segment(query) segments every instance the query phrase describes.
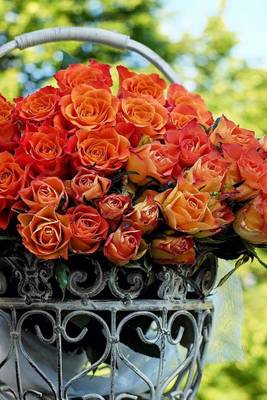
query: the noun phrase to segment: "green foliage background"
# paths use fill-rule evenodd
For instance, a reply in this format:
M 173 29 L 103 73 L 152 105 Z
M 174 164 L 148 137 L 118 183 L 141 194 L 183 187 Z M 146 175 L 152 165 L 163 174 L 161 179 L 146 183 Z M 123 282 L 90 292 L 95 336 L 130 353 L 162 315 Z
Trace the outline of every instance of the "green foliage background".
M 255 130 L 259 137 L 267 132 L 267 70 L 250 66 L 245 60 L 235 58 L 232 54 L 233 47 L 238 43 L 238 39 L 224 24 L 223 14 L 225 2 L 221 2 L 217 15 L 209 18 L 202 34 L 198 38 L 185 33 L 179 42 L 175 42 L 161 33 L 160 22 L 164 16 L 162 10 L 163 0 L 37 0 L 0 0 L 0 45 L 20 34 L 37 29 L 58 26 L 92 26 L 115 30 L 124 33 L 154 49 L 176 69 L 181 82 L 203 95 L 211 111 L 216 115 L 223 113 L 243 127 Z M 199 400 L 267 400 L 267 310 L 265 303 L 267 288 L 267 275 L 258 264 L 252 266 L 242 266 L 241 277 L 244 288 L 245 306 L 245 319 L 243 341 L 246 358 L 244 363 L 231 363 L 207 366 L 199 395 Z M 122 61 L 134 69 L 154 70 L 139 57 L 103 46 L 98 46 L 85 43 L 64 42 L 47 45 L 17 53 L 0 61 L 0 91 L 9 99 L 29 92 L 49 81 L 49 77 L 61 64 L 63 50 L 85 61 L 90 57 L 115 64 Z

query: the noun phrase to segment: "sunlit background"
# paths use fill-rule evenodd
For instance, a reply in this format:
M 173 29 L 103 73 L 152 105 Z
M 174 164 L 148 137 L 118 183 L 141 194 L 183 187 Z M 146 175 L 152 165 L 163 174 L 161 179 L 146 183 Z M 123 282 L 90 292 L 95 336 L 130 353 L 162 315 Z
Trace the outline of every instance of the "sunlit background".
M 92 0 L 85 1 L 71 0 L 41 0 L 37 1 L 25 0 L 0 0 L 0 44 L 24 32 L 54 26 L 93 26 L 115 30 L 127 34 L 154 49 L 175 68 L 182 83 L 188 88 L 199 92 L 205 99 L 211 111 L 217 116 L 223 113 L 243 127 L 255 130 L 259 137 L 267 133 L 267 3 L 263 0 L 230 0 L 226 1 L 206 0 Z M 245 309 L 245 319 L 243 331 L 243 345 L 245 352 L 245 361 L 220 364 L 207 365 L 198 400 L 267 400 L 267 274 L 261 266 L 255 263 L 242 266 L 240 274 L 244 291 Z M 122 61 L 131 67 L 137 69 L 153 70 L 153 68 L 137 56 L 102 46 L 70 42 L 72 43 L 51 44 L 17 53 L 0 62 L 0 91 L 9 99 L 28 93 L 48 82 L 52 83 L 50 77 L 62 63 L 62 50 L 84 61 L 91 57 L 114 64 Z

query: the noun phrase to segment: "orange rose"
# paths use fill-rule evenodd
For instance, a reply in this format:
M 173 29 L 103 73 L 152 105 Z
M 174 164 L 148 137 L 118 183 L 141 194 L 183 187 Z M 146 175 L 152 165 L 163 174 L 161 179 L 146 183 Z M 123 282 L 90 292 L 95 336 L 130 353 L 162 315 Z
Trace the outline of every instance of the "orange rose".
M 179 152 L 179 159 L 180 163 L 184 166 L 191 166 L 203 155 L 211 151 L 211 144 L 207 135 L 203 127 L 194 119 L 186 125 L 180 130 L 173 130 L 167 131 L 166 135 L 166 139 L 168 143 L 178 146 Z
M 101 83 L 108 86 L 112 86 L 112 79 L 110 73 L 110 65 L 100 63 L 94 60 L 90 60 L 89 65 L 79 64 L 75 64 L 69 65 L 66 69 L 60 70 L 55 74 L 55 79 L 56 79 L 61 91 L 66 94 L 70 93 L 74 87 L 82 84 L 86 84 L 91 86 L 98 85 Z
M 209 201 L 209 208 L 215 220 L 217 227 L 214 229 L 209 230 L 200 232 L 195 236 L 199 237 L 208 237 L 218 233 L 223 229 L 225 228 L 234 221 L 235 217 L 235 216 L 228 205 L 214 198 Z
M 164 265 L 173 264 L 193 264 L 196 258 L 193 241 L 191 237 L 183 236 L 178 237 L 172 236 L 165 236 L 164 238 L 156 239 L 152 240 L 151 245 L 151 255 L 154 262 L 158 264 L 166 264 Z
M 28 250 L 39 258 L 48 260 L 51 259 L 56 259 L 60 257 L 67 259 L 68 257 L 68 245 L 71 235 L 70 223 L 69 216 L 57 214 L 53 206 L 47 206 L 35 213 L 31 212 L 27 213 L 19 214 L 18 217 L 20 224 L 17 229 L 23 239 L 23 244 Z
M 178 150 L 176 146 L 166 144 L 162 144 L 159 142 L 153 142 L 153 143 L 144 145 L 136 148 L 132 148 L 130 154 L 126 168 L 129 173 L 129 177 L 131 181 L 140 185 L 144 185 L 150 181 L 151 177 L 163 184 L 174 180 L 180 173 L 180 169 L 178 163 Z
M 67 95 L 61 98 L 61 111 L 64 117 L 75 126 L 83 129 L 87 131 L 97 130 L 109 125 L 115 124 L 116 116 L 118 109 L 118 99 L 112 95 L 110 91 L 103 87 L 100 83 L 98 88 L 86 85 L 80 85 L 73 88 L 70 95 Z
M 189 93 L 186 88 L 182 85 L 177 83 L 174 83 L 169 85 L 167 96 L 168 105 L 172 107 L 175 107 L 175 105 L 179 104 L 179 98 L 188 94 Z
M 120 220 L 129 208 L 131 204 L 131 200 L 130 196 L 126 195 L 111 194 L 101 198 L 97 203 L 98 208 L 100 213 L 105 219 L 117 221 Z
M 75 200 L 80 202 L 92 200 L 99 198 L 105 195 L 108 191 L 111 185 L 111 180 L 107 178 L 98 175 L 96 171 L 92 170 L 89 170 L 85 168 L 80 168 L 78 172 L 71 181 L 70 185 L 71 187 L 71 191 Z
M 12 151 L 17 146 L 18 136 L 18 131 L 16 125 L 15 125 L 13 116 L 14 112 L 14 106 L 10 103 L 2 96 L 0 94 L 0 152 L 5 150 Z
M 136 127 L 143 128 L 143 133 L 153 137 L 161 136 L 165 132 L 164 128 L 168 120 L 168 113 L 167 109 L 162 106 L 159 102 L 152 97 L 143 95 L 143 96 L 132 95 L 126 97 L 121 100 L 121 105 L 122 115 L 126 122 L 129 122 L 135 125 Z
M 22 166 L 29 166 L 31 175 L 34 176 L 38 175 L 47 176 L 53 176 L 64 177 L 67 172 L 66 158 L 64 153 L 64 149 L 66 142 L 66 134 L 65 132 L 49 126 L 42 125 L 34 130 L 34 127 L 28 128 L 23 135 L 19 143 L 19 146 L 16 150 L 15 157 L 18 163 Z
M 26 171 L 23 171 L 20 167 L 15 161 L 14 157 L 9 153 L 5 151 L 0 153 L 0 229 L 6 229 L 8 225 L 11 214 L 10 209 L 14 202 L 18 199 L 19 195 L 19 191 L 24 187 L 26 178 Z
M 151 96 L 164 105 L 165 102 L 164 93 L 163 93 L 166 88 L 166 82 L 157 74 L 138 74 L 121 65 L 116 67 L 119 75 L 119 95 L 122 95 L 123 97 L 128 94 L 135 94 L 140 96 L 145 95 Z
M 233 222 L 235 218 L 235 216 L 231 210 L 228 205 L 215 199 L 214 199 L 209 203 L 209 207 L 217 223 L 221 228 Z
M 243 201 L 256 197 L 260 189 L 267 190 L 267 186 L 265 185 L 266 167 L 263 160 L 255 149 L 253 148 L 244 151 L 242 147 L 238 144 L 232 143 L 234 144 L 223 144 L 222 148 L 224 157 L 230 163 L 228 167 L 224 184 L 223 192 L 227 193 L 236 201 Z
M 129 148 L 130 144 L 126 138 L 118 134 L 114 128 L 107 128 L 92 134 L 89 132 L 81 130 L 78 131 L 75 136 L 70 139 L 67 149 L 67 151 L 72 157 L 74 169 L 76 169 L 80 166 L 84 166 L 88 168 L 92 168 L 103 173 L 110 173 L 121 168 L 127 160 L 129 155 Z
M 99 247 L 102 241 L 107 237 L 109 226 L 105 219 L 101 217 L 97 210 L 90 206 L 81 204 L 76 207 L 69 209 L 68 213 L 71 219 L 71 228 L 72 236 L 70 242 L 70 247 L 73 252 L 83 254 L 91 254 L 95 252 Z
M 67 206 L 68 202 L 68 198 L 63 181 L 56 177 L 45 177 L 35 179 L 31 182 L 30 186 L 23 189 L 19 192 L 21 200 L 28 206 L 31 211 L 37 211 L 48 205 L 64 210 Z
M 246 129 L 241 128 L 232 121 L 228 120 L 225 116 L 222 116 L 216 124 L 210 134 L 210 140 L 214 145 L 218 146 L 222 144 L 239 144 L 244 149 L 249 149 L 254 148 L 256 149 L 260 147 L 260 143 L 256 138 L 254 132 Z
M 238 167 L 240 172 L 241 178 L 245 180 L 246 184 L 252 188 L 257 189 L 266 189 L 263 191 L 267 192 L 267 187 L 261 186 L 263 176 L 267 173 L 267 165 L 262 158 L 255 149 L 251 148 L 249 150 L 242 152 L 237 162 Z
M 25 122 L 43 123 L 45 121 L 53 118 L 57 111 L 60 98 L 59 94 L 57 89 L 50 86 L 45 86 L 47 87 L 42 88 L 34 93 L 24 98 L 18 98 L 16 102 L 16 113 L 18 116 L 18 118 Z
M 218 225 L 209 208 L 210 194 L 206 192 L 201 192 L 196 188 L 185 180 L 179 181 L 174 189 L 169 189 L 155 196 L 155 201 L 159 203 L 164 217 L 168 225 L 172 228 L 176 230 L 194 235 L 202 231 L 209 231 L 217 228 Z
M 134 225 L 129 221 L 124 221 L 120 226 L 114 233 L 110 234 L 104 246 L 104 255 L 108 260 L 117 265 L 126 265 L 129 261 L 138 259 L 145 253 L 146 249 L 141 251 L 140 252 L 142 234 L 141 230 L 136 229 Z
M 221 157 L 220 153 L 216 151 L 213 151 L 199 158 L 191 168 L 185 174 L 186 179 L 197 188 L 202 191 L 211 192 L 219 192 L 224 182 L 227 171 L 229 164 L 223 157 Z
M 260 244 L 267 244 L 267 198 L 265 194 L 260 194 L 254 199 L 238 211 L 233 226 L 235 231 L 240 237 L 253 244 L 259 245 Z
M 203 99 L 197 94 L 188 92 L 184 87 L 178 84 L 170 84 L 168 92 L 168 104 L 174 107 L 171 113 L 171 118 L 172 122 L 176 128 L 180 129 L 193 119 L 197 119 L 199 123 L 207 127 L 210 126 L 213 121 L 212 115 L 207 109 Z
M 156 228 L 158 224 L 159 214 L 159 209 L 157 203 L 153 201 L 152 197 L 147 197 L 142 201 L 137 203 L 133 208 L 132 212 L 125 217 L 132 221 L 138 229 L 140 229 L 144 234 L 148 234 Z

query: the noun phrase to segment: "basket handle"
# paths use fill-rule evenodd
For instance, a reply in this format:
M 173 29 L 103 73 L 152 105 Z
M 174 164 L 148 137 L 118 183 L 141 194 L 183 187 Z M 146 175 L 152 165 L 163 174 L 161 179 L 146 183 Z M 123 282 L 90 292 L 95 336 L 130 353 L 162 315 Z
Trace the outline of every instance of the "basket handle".
M 5 44 L 0 47 L 0 58 L 12 52 L 13 50 L 18 49 L 22 50 L 31 47 L 44 43 L 69 40 L 80 41 L 86 41 L 104 44 L 124 50 L 131 50 L 141 55 L 153 64 L 172 82 L 177 82 L 178 78 L 174 70 L 156 53 L 148 47 L 132 39 L 126 35 L 111 31 L 102 29 L 86 27 L 59 27 L 39 30 L 23 34 L 18 36 L 13 40 Z

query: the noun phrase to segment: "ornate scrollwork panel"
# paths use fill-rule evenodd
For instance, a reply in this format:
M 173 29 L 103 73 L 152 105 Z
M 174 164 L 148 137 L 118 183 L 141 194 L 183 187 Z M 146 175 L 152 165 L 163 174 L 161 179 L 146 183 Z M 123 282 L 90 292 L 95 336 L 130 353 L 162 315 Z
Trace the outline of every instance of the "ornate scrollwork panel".
M 209 337 L 212 318 L 212 304 L 196 301 L 188 301 L 185 308 L 181 302 L 172 305 L 167 301 L 158 302 L 137 300 L 134 307 L 118 302 L 118 308 L 114 301 L 110 306 L 107 302 L 95 301 L 93 307 L 90 302 L 79 310 L 69 304 L 64 307 L 64 303 L 33 304 L 29 307 L 21 302 L 15 302 L 11 305 L 0 301 L 0 329 L 2 333 L 2 339 L 0 343 L 0 400 L 2 395 L 9 400 L 33 400 L 37 399 L 58 400 L 99 399 L 103 400 L 142 399 L 193 399 L 201 379 L 205 352 Z M 5 387 L 1 386 L 4 380 Z

